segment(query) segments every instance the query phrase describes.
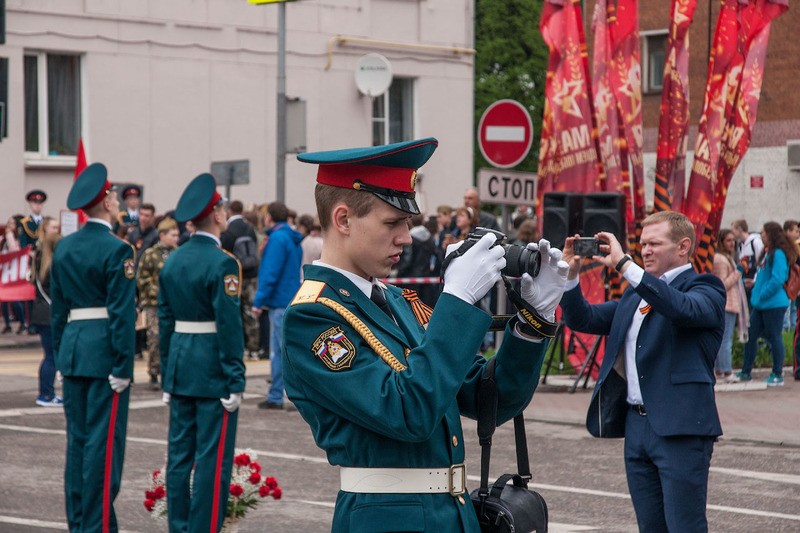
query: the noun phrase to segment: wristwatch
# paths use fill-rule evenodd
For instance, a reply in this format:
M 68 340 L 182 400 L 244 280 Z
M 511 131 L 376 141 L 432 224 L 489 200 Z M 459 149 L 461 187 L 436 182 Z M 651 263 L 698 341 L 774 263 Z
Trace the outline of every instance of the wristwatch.
M 630 255 L 626 254 L 625 254 L 616 265 L 615 267 L 614 267 L 616 271 L 621 273 L 622 268 L 628 261 L 632 261 L 632 257 Z

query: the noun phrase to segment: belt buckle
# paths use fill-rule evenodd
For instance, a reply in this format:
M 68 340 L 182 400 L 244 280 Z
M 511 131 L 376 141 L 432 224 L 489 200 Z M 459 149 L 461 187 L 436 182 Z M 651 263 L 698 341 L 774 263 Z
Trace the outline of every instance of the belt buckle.
M 457 496 L 466 493 L 466 469 L 464 463 L 449 466 L 448 475 L 448 491 L 451 496 Z M 460 472 L 460 482 L 458 486 L 454 483 L 455 476 Z

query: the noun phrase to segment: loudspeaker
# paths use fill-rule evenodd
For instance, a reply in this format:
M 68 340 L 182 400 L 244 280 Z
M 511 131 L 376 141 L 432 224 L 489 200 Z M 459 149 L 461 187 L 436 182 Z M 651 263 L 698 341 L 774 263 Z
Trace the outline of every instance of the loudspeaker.
M 583 198 L 581 194 L 566 192 L 550 192 L 543 195 L 543 237 L 549 241 L 553 247 L 562 248 L 566 238 L 580 232 L 583 225 L 582 213 Z
M 592 236 L 596 233 L 602 231 L 613 233 L 620 243 L 624 243 L 626 236 L 625 214 L 626 208 L 626 200 L 624 195 L 620 193 L 607 192 L 603 193 L 592 193 L 584 195 L 583 204 L 583 236 Z

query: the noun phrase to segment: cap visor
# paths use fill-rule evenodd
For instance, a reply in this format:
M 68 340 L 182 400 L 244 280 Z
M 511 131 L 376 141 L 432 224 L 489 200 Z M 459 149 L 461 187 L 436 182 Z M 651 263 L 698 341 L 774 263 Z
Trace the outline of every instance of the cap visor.
M 397 209 L 410 214 L 419 214 L 420 211 L 415 199 L 394 196 L 373 192 L 373 194 Z

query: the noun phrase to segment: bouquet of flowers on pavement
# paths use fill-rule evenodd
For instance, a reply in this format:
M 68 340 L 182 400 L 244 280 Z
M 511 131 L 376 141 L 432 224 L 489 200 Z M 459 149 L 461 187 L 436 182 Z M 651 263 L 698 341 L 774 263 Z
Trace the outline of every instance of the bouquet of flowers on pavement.
M 257 454 L 250 449 L 234 456 L 232 469 L 231 480 L 227 504 L 226 521 L 237 521 L 246 515 L 248 510 L 256 507 L 261 500 L 270 496 L 276 500 L 282 498 L 282 490 L 274 477 L 267 477 L 262 474 L 262 468 L 257 459 Z M 154 519 L 166 519 L 167 515 L 166 484 L 166 473 L 164 468 L 152 472 L 150 489 L 145 491 L 144 506 Z

